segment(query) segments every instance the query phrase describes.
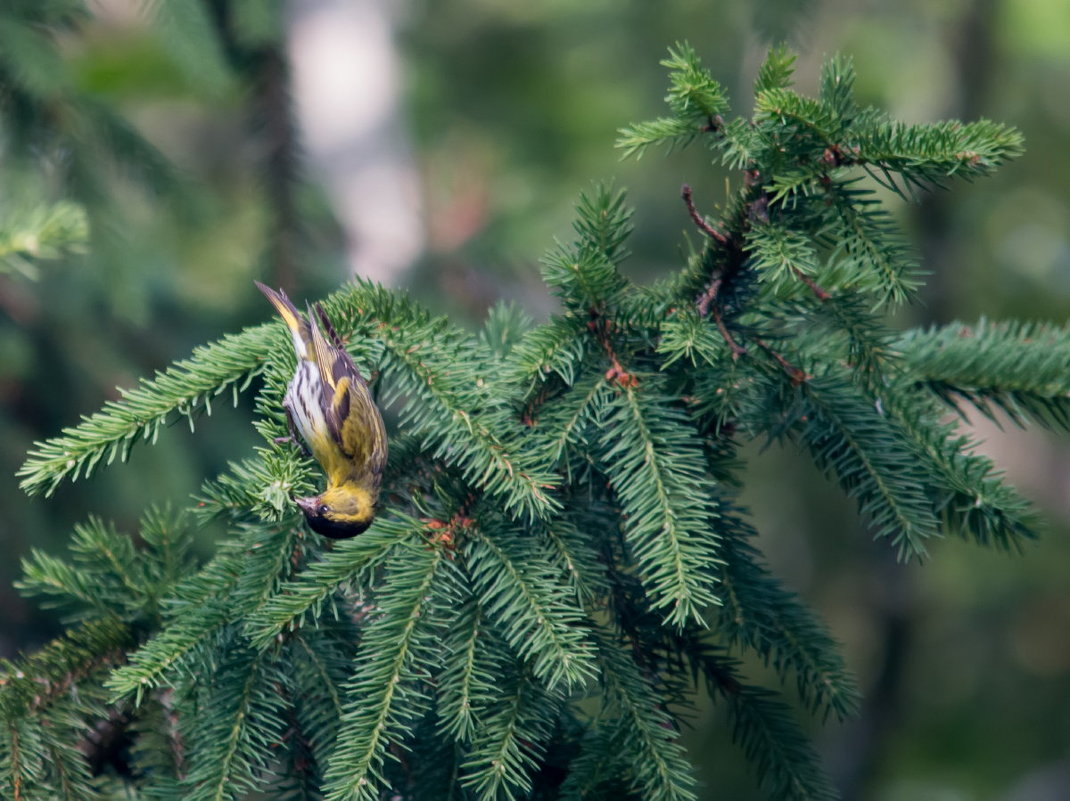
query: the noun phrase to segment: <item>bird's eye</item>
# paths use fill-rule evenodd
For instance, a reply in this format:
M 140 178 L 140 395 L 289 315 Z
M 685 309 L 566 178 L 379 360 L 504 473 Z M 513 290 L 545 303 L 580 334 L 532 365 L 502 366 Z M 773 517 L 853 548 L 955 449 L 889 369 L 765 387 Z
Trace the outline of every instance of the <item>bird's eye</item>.
M 321 515 L 325 515 L 329 510 L 329 506 L 325 504 L 321 504 L 318 508 L 317 512 Z

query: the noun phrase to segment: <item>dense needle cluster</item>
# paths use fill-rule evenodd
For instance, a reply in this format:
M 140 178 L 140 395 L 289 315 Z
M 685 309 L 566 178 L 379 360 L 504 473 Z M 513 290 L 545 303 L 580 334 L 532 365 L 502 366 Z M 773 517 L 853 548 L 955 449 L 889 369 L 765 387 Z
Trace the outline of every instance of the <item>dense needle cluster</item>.
M 853 102 L 851 69 L 842 58 L 826 63 L 816 100 L 791 91 L 791 54 L 774 49 L 759 73 L 753 119 L 730 118 L 725 94 L 686 46 L 670 52 L 669 116 L 622 130 L 621 147 L 636 155 L 653 143 L 702 144 L 739 176 L 717 217 L 707 219 L 686 191 L 680 220 L 691 217 L 700 243 L 680 271 L 646 287 L 621 274 L 632 217 L 620 194 L 600 187 L 579 202 L 575 241 L 552 249 L 543 273 L 562 310 L 538 326 L 508 304 L 494 308 L 476 335 L 429 314 L 405 296 L 357 281 L 324 300 L 324 309 L 394 422 L 380 516 L 360 537 L 331 544 L 307 532 L 290 501 L 320 482 L 314 463 L 275 439 L 286 434 L 281 400 L 294 366 L 287 332 L 273 322 L 211 344 L 34 451 L 22 472 L 27 491 L 49 493 L 149 438 L 178 413 L 194 419 L 219 392 L 256 387 L 261 448 L 206 484 L 193 515 L 147 513 L 138 544 L 97 519 L 77 529 L 69 562 L 35 552 L 21 587 L 65 612 L 70 632 L 38 654 L 3 668 L 0 698 L 0 795 L 17 799 L 171 798 L 191 800 L 245 797 L 355 799 L 691 799 L 696 784 L 677 734 L 697 691 L 725 708 L 735 738 L 771 799 L 828 799 L 835 795 L 780 689 L 748 678 L 741 657 L 758 657 L 814 715 L 843 718 L 855 707 L 857 691 L 826 628 L 766 567 L 734 488 L 745 478 L 738 452 L 748 440 L 793 442 L 854 499 L 870 529 L 906 558 L 922 557 L 945 532 L 1012 549 L 1034 534 L 1028 507 L 947 418 L 949 408 L 1008 409 L 1017 419 L 1066 429 L 1070 420 L 1070 332 L 1063 328 L 982 323 L 898 334 L 885 327 L 883 312 L 912 298 L 920 276 L 874 186 L 909 195 L 936 183 L 985 175 L 1021 149 L 1018 133 L 989 121 L 906 126 Z M 230 534 L 203 565 L 189 556 L 190 528 L 204 516 L 227 520 Z

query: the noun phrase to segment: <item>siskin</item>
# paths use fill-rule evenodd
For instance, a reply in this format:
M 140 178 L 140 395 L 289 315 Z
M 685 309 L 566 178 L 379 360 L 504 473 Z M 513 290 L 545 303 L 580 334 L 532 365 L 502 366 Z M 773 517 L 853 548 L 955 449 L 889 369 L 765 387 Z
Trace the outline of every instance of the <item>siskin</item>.
M 298 432 L 327 476 L 327 488 L 319 496 L 295 499 L 313 531 L 332 539 L 350 538 L 365 531 L 373 520 L 387 454 L 386 434 L 381 416 L 371 397 L 366 383 L 318 304 L 315 311 L 332 340 L 329 344 L 309 307 L 307 320 L 286 296 L 256 281 L 257 286 L 279 312 L 290 331 L 297 357 L 297 367 L 283 401 L 293 439 Z

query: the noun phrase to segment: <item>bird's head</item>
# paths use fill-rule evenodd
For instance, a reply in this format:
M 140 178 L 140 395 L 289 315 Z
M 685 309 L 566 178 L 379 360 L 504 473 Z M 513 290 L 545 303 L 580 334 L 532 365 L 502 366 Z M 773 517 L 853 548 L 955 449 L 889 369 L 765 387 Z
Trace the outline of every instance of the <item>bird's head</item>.
M 295 502 L 302 511 L 311 529 L 317 533 L 332 539 L 345 539 L 359 535 L 371 525 L 375 513 L 374 500 L 366 489 L 354 486 L 344 485 L 329 489 L 319 496 L 295 499 Z

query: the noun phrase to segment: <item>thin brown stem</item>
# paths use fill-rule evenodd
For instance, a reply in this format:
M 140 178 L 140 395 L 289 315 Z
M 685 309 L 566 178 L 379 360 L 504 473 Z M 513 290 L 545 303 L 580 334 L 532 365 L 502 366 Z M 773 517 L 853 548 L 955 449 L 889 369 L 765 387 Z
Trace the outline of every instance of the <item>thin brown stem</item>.
M 747 355 L 747 349 L 736 342 L 725 325 L 719 309 L 715 307 L 712 311 L 713 318 L 719 330 L 729 347 L 732 353 L 733 359 L 738 359 L 740 356 Z
M 697 301 L 697 306 L 700 316 L 711 315 L 718 329 L 732 353 L 734 360 L 747 353 L 746 349 L 737 343 L 725 325 L 719 306 L 715 303 L 722 283 L 721 277 L 715 277 Z
M 614 383 L 622 387 L 637 387 L 639 382 L 637 378 L 623 367 L 613 347 L 609 334 L 611 322 L 594 309 L 591 310 L 592 319 L 588 324 L 588 328 L 595 334 L 610 360 L 611 366 L 605 373 L 604 377 L 607 382 Z
M 798 385 L 807 381 L 811 376 L 801 369 L 790 362 L 778 352 L 771 347 L 761 339 L 755 338 L 755 342 L 764 350 L 777 361 L 780 366 L 788 375 L 793 385 Z
M 13 720 L 9 724 L 10 733 L 9 744 L 11 768 L 11 772 L 13 783 L 14 801 L 22 801 L 21 755 L 20 744 L 19 731 Z
M 831 296 L 830 294 L 797 267 L 791 266 L 797 278 L 807 285 L 817 298 L 821 301 L 827 301 Z
M 687 184 L 683 184 L 681 191 L 681 196 L 687 207 L 689 214 L 697 227 L 710 237 L 722 245 L 727 245 L 729 241 L 728 237 L 724 234 L 712 227 L 698 211 L 694 203 L 691 187 Z
M 722 279 L 718 276 L 712 280 L 700 297 L 697 302 L 697 309 L 701 317 L 708 316 L 710 307 L 716 299 L 721 285 Z

